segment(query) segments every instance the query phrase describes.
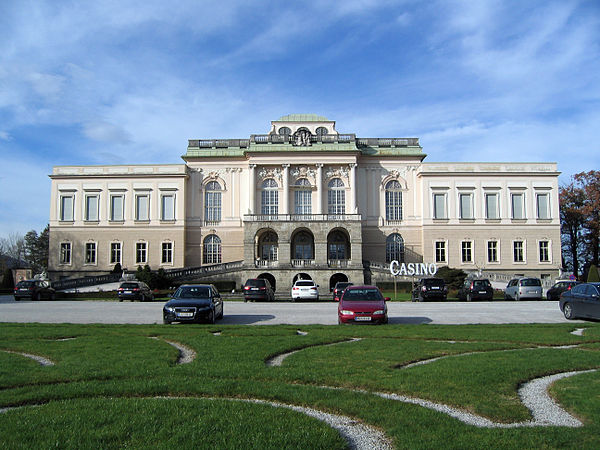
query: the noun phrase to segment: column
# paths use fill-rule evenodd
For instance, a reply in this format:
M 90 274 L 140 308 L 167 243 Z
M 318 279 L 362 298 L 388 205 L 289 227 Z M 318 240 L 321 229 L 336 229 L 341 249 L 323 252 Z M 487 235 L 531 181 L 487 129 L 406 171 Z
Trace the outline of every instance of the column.
M 352 163 L 348 166 L 350 166 L 350 176 L 349 180 L 350 184 L 350 209 L 349 214 L 357 214 L 356 199 L 356 163 Z
M 256 188 L 255 183 L 256 185 L 255 178 L 255 172 L 256 164 L 249 164 L 249 195 L 248 214 L 254 214 L 255 206 L 255 192 Z
M 316 179 L 317 195 L 317 199 L 315 207 L 315 214 L 323 214 L 322 204 L 323 192 L 323 188 L 322 183 L 323 185 L 322 174 L 323 164 L 319 163 L 316 164 L 317 170 Z
M 285 214 L 285 215 L 289 214 L 289 178 L 288 176 L 290 164 L 282 164 L 283 172 L 283 177 L 282 210 L 279 214 Z

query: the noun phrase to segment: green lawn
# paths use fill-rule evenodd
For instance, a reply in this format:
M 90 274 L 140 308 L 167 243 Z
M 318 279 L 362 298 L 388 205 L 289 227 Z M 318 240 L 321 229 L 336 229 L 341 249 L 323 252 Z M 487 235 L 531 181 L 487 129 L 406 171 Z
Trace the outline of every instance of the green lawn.
M 0 413 L 0 448 L 153 448 L 344 448 L 345 442 L 336 431 L 322 422 L 295 411 L 224 399 L 263 399 L 348 416 L 381 429 L 400 448 L 598 448 L 600 444 L 600 372 L 581 374 L 555 382 L 550 391 L 556 401 L 585 424 L 580 428 L 553 427 L 479 428 L 427 408 L 378 397 L 374 392 L 396 393 L 444 404 L 507 424 L 531 419 L 516 391 L 525 382 L 542 376 L 569 371 L 600 368 L 600 324 L 440 326 L 427 325 L 349 326 L 243 326 L 197 325 L 163 326 L 0 324 L 0 407 L 26 406 Z M 191 364 L 177 364 L 178 350 L 165 341 L 174 341 L 195 350 L 197 357 Z M 279 368 L 264 364 L 269 357 L 293 350 L 302 350 L 286 358 Z M 55 366 L 43 366 L 29 358 L 8 351 L 40 355 L 53 361 Z M 425 365 L 403 368 L 408 363 L 441 356 L 449 356 Z M 570 334 L 577 327 L 586 327 L 584 337 Z M 575 344 L 579 347 L 558 349 L 548 347 Z M 298 328 L 308 334 L 298 336 Z M 345 342 L 354 337 L 361 341 Z

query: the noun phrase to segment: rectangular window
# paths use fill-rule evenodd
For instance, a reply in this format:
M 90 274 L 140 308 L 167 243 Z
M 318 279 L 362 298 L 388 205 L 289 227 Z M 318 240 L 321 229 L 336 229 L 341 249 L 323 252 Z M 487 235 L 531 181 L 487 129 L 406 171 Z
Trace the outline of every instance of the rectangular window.
M 60 264 L 67 264 L 65 265 L 71 264 L 71 245 L 70 241 L 65 243 L 61 243 L 60 246 L 60 254 L 59 258 Z
M 498 194 L 494 193 L 485 194 L 485 201 L 486 219 L 499 219 L 498 206 Z
M 434 209 L 433 213 L 434 219 L 447 219 L 446 206 L 446 194 L 441 194 L 435 193 L 437 194 L 433 194 L 433 203 Z
M 537 219 L 550 219 L 549 200 L 549 194 L 546 193 L 542 194 L 538 194 L 536 197 Z
M 518 220 L 521 219 L 525 219 L 524 204 L 524 194 L 520 193 L 516 194 L 511 195 L 512 219 Z
M 539 261 L 542 262 L 550 262 L 550 260 L 549 241 L 539 241 Z
M 472 194 L 468 194 L 461 193 L 459 196 L 459 219 L 473 219 Z
M 94 221 L 94 222 L 99 220 L 99 215 L 98 211 L 99 199 L 98 195 L 85 195 L 85 220 L 88 221 Z
M 94 242 L 87 242 L 85 246 L 85 264 L 96 264 L 96 243 Z
M 149 194 L 136 194 L 136 206 L 135 204 L 136 210 L 136 221 L 149 221 Z
M 114 242 L 110 244 L 110 263 L 112 264 L 121 263 L 122 245 L 120 242 Z
M 513 261 L 516 262 L 523 262 L 525 261 L 524 256 L 524 242 L 522 241 L 514 241 L 513 244 Z
M 139 242 L 137 243 L 136 244 L 136 264 L 143 264 L 147 263 L 147 243 L 145 242 Z
M 110 195 L 110 220 L 119 222 L 124 220 L 124 195 Z
M 303 215 L 304 214 L 311 214 L 312 210 L 311 201 L 312 193 L 310 190 L 306 190 L 298 190 L 294 191 L 295 207 L 295 214 Z
M 461 254 L 462 262 L 465 263 L 472 263 L 473 259 L 472 258 L 472 241 L 463 241 L 461 244 Z
M 435 244 L 435 262 L 437 263 L 441 263 L 446 262 L 446 242 L 444 241 L 436 241 Z
M 74 206 L 74 199 L 73 195 L 60 195 L 60 221 L 73 221 L 74 219 L 73 204 Z
M 167 221 L 171 221 L 175 220 L 175 197 L 174 193 L 169 195 L 162 195 L 161 200 L 161 220 Z
M 207 191 L 205 196 L 206 200 L 206 215 L 205 220 L 208 222 L 221 222 L 221 191 Z
M 489 263 L 495 263 L 499 262 L 498 255 L 498 242 L 496 241 L 488 241 L 487 246 L 487 259 Z
M 162 250 L 161 263 L 164 264 L 172 264 L 173 262 L 173 244 L 170 242 L 163 242 L 162 245 Z

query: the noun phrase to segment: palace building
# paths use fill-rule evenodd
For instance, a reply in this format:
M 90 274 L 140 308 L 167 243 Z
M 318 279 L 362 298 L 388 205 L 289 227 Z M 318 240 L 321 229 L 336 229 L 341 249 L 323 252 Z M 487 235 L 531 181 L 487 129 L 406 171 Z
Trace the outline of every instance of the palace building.
M 336 131 L 336 122 L 313 114 L 292 114 L 271 122 L 270 132 L 239 139 L 190 139 L 182 164 L 78 166 L 54 166 L 51 180 L 49 276 L 54 280 L 110 273 L 117 262 L 130 271 L 147 264 L 153 269 L 187 269 L 193 278 L 214 277 L 241 285 L 247 278 L 264 277 L 280 292 L 289 290 L 296 278 L 311 278 L 318 283 L 323 294 L 338 281 L 372 282 L 392 280 L 388 268 L 391 261 L 422 263 L 507 275 L 533 275 L 544 278 L 557 277 L 561 263 L 557 165 L 543 162 L 447 163 L 424 162 L 425 156 L 417 138 L 364 138 Z

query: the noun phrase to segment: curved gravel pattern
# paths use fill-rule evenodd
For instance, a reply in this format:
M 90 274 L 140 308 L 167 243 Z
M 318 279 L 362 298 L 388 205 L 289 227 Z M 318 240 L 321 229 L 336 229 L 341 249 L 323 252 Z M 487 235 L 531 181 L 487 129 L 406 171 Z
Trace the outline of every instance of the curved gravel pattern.
M 298 335 L 304 336 L 308 335 L 308 332 L 300 331 L 302 330 L 297 330 L 296 333 Z
M 352 342 L 360 341 L 363 338 L 352 338 L 350 339 L 339 342 L 326 344 L 313 345 L 309 346 L 296 350 L 276 355 L 266 360 L 265 363 L 266 365 L 271 367 L 276 366 L 281 366 L 284 360 L 291 355 L 306 349 L 311 348 L 323 346 L 329 346 L 342 344 Z
M 54 362 L 47 358 L 40 356 L 27 353 L 20 352 L 7 350 L 1 350 L 7 353 L 15 354 L 23 356 L 34 360 L 38 362 L 40 365 L 45 366 L 54 366 L 55 364 Z
M 195 360 L 197 355 L 194 350 L 179 343 L 174 341 L 170 341 L 165 339 L 161 339 L 165 342 L 179 350 L 179 355 L 176 364 L 185 364 L 190 363 Z M 150 337 L 150 339 L 161 340 L 160 338 L 156 337 Z
M 571 332 L 571 334 L 578 336 L 583 336 L 583 332 L 587 329 L 583 328 L 578 328 Z

